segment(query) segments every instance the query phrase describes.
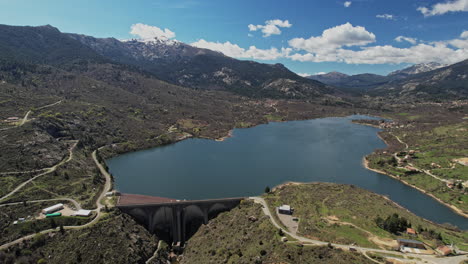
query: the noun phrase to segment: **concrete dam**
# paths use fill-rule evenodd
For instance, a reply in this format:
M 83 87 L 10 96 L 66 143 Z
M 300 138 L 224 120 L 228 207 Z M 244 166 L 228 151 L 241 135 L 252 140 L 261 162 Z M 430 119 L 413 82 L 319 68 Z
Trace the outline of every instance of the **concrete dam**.
M 126 194 L 121 194 L 118 199 L 117 206 L 121 211 L 132 216 L 139 223 L 146 227 L 149 232 L 156 234 L 159 238 L 168 242 L 184 244 L 198 229 L 203 224 L 207 224 L 209 220 L 217 216 L 219 213 L 230 210 L 237 206 L 244 198 L 230 198 L 203 200 L 195 200 L 191 201 L 185 200 L 180 200 L 142 195 Z

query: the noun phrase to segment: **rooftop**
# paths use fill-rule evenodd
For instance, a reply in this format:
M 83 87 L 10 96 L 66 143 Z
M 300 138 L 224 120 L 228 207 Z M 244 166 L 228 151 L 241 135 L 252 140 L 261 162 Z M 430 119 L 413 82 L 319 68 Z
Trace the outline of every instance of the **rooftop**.
M 407 239 L 397 239 L 398 242 L 405 243 L 419 244 L 423 245 L 424 243 L 420 241 Z

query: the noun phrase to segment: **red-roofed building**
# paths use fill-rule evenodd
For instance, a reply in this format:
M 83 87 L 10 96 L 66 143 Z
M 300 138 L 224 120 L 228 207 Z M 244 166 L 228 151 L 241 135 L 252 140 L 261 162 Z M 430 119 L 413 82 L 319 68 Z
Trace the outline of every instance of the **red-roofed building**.
M 410 235 L 416 236 L 417 234 L 417 232 L 412 228 L 407 228 L 406 233 Z
M 443 256 L 446 256 L 452 253 L 452 249 L 449 247 L 445 245 L 437 247 L 436 251 Z

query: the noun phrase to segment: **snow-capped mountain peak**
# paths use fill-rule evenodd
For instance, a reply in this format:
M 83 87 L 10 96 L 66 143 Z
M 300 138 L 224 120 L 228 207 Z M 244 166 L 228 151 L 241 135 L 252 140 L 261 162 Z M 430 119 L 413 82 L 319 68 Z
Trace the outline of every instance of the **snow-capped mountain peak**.
M 430 63 L 426 63 L 416 64 L 412 66 L 405 68 L 404 69 L 395 71 L 389 74 L 389 76 L 396 75 L 412 75 L 430 71 L 440 68 L 448 66 L 447 64 L 443 64 L 436 62 L 428 62 Z

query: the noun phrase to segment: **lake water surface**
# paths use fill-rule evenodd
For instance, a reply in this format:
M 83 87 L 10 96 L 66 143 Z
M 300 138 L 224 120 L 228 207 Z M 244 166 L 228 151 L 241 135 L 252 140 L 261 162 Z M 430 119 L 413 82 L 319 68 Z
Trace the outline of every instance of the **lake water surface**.
M 343 118 L 328 118 L 267 124 L 245 129 L 234 129 L 232 137 L 220 142 L 204 139 L 188 139 L 176 144 L 125 154 L 106 161 L 115 179 L 116 188 L 123 193 L 141 194 L 188 200 L 231 197 L 252 196 L 261 194 L 267 185 L 271 187 L 288 181 L 307 182 L 319 181 L 352 184 L 386 196 L 420 216 L 438 223 L 451 223 L 463 229 L 468 229 L 468 221 L 430 197 L 389 177 L 365 169 L 362 164 L 362 158 L 376 149 L 385 147 L 384 143 L 377 135 L 379 129 L 351 123 L 351 119 L 370 118 L 365 116 L 350 116 Z

